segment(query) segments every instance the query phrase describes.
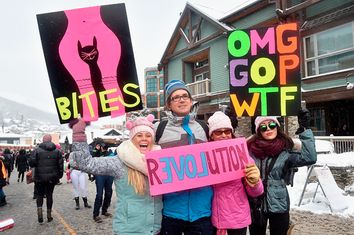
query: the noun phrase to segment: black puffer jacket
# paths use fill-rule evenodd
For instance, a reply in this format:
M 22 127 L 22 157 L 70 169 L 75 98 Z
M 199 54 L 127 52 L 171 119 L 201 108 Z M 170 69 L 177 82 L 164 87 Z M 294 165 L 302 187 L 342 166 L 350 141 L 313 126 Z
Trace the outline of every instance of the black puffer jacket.
M 28 170 L 28 165 L 27 161 L 26 152 L 21 150 L 20 151 L 20 152 L 16 159 L 16 165 L 18 172 L 24 172 Z
M 39 145 L 39 147 L 32 152 L 29 163 L 31 167 L 35 167 L 35 171 L 34 182 L 46 182 L 55 183 L 59 182 L 59 180 L 63 175 L 63 158 L 61 152 L 57 150 L 55 144 L 51 142 L 44 142 Z

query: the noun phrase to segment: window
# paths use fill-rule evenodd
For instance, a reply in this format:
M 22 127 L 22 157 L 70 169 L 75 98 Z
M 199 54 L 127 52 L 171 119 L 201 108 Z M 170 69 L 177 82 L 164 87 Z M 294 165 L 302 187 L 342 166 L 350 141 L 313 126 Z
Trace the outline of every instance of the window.
M 147 79 L 146 82 L 147 83 L 146 92 L 157 92 L 157 79 L 155 78 L 149 78 L 151 79 Z
M 312 117 L 310 125 L 311 127 L 312 130 L 313 128 L 314 135 L 319 136 L 325 135 L 326 132 L 325 127 L 325 111 L 323 108 L 319 107 L 317 108 L 310 108 L 310 112 Z
M 305 51 L 306 71 L 306 76 L 310 76 L 352 68 L 354 63 L 354 32 L 353 30 L 354 26 L 354 22 L 350 22 L 343 25 L 338 26 L 325 31 L 320 32 L 312 35 L 308 37 L 304 38 Z
M 208 65 L 208 59 L 206 59 L 204 60 L 195 62 L 194 64 L 194 68 L 196 69 L 201 68 Z
M 194 82 L 201 81 L 209 78 L 209 72 L 205 72 L 200 74 L 195 75 L 194 80 Z
M 146 96 L 147 102 L 147 108 L 157 108 L 157 95 L 148 95 Z
M 147 71 L 146 74 L 148 76 L 157 75 L 157 71 Z

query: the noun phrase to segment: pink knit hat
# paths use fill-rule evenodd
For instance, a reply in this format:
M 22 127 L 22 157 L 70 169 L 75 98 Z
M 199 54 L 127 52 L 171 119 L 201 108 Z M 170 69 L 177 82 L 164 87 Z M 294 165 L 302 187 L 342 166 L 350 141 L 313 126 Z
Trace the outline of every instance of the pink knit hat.
M 279 127 L 280 125 L 279 121 L 278 121 L 276 116 L 258 116 L 255 120 L 255 129 L 257 133 L 259 127 L 262 122 L 270 120 L 275 122 Z
M 146 117 L 139 117 L 135 120 L 131 120 L 127 121 L 126 126 L 128 130 L 130 130 L 129 136 L 131 140 L 138 132 L 146 131 L 144 132 L 148 132 L 154 137 L 155 132 L 154 134 L 153 124 L 154 116 L 151 114 L 150 114 Z
M 208 121 L 209 127 L 209 136 L 211 136 L 212 132 L 218 129 L 224 128 L 233 130 L 233 129 L 230 118 L 222 112 L 220 111 L 218 111 L 213 114 L 213 115 L 209 117 Z

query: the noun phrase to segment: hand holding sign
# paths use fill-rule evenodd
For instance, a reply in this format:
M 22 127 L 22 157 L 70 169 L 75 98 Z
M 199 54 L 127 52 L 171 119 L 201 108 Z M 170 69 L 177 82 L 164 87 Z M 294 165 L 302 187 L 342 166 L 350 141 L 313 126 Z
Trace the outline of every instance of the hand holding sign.
M 246 182 L 249 186 L 253 187 L 259 182 L 260 178 L 260 172 L 258 168 L 255 164 L 250 164 L 246 166 L 245 173 L 246 177 L 245 178 Z

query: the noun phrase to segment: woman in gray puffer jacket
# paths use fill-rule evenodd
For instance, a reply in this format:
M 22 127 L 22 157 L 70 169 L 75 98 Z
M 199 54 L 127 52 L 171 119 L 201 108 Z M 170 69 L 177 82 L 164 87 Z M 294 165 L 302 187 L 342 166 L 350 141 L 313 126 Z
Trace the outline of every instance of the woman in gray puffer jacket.
M 248 140 L 248 146 L 250 154 L 254 159 L 257 166 L 261 172 L 261 176 L 264 186 L 264 194 L 261 199 L 255 202 L 250 201 L 252 214 L 252 223 L 250 226 L 250 235 L 265 235 L 268 219 L 269 221 L 270 234 L 275 235 L 286 235 L 289 227 L 289 220 L 290 201 L 288 191 L 286 185 L 286 176 L 291 167 L 299 167 L 314 164 L 317 159 L 314 136 L 311 129 L 307 129 L 309 125 L 310 116 L 308 110 L 300 110 L 298 118 L 300 126 L 297 132 L 302 143 L 300 152 L 293 151 L 294 143 L 291 138 L 284 133 L 280 128 L 280 124 L 276 117 L 257 117 L 255 121 L 256 130 L 256 134 Z

